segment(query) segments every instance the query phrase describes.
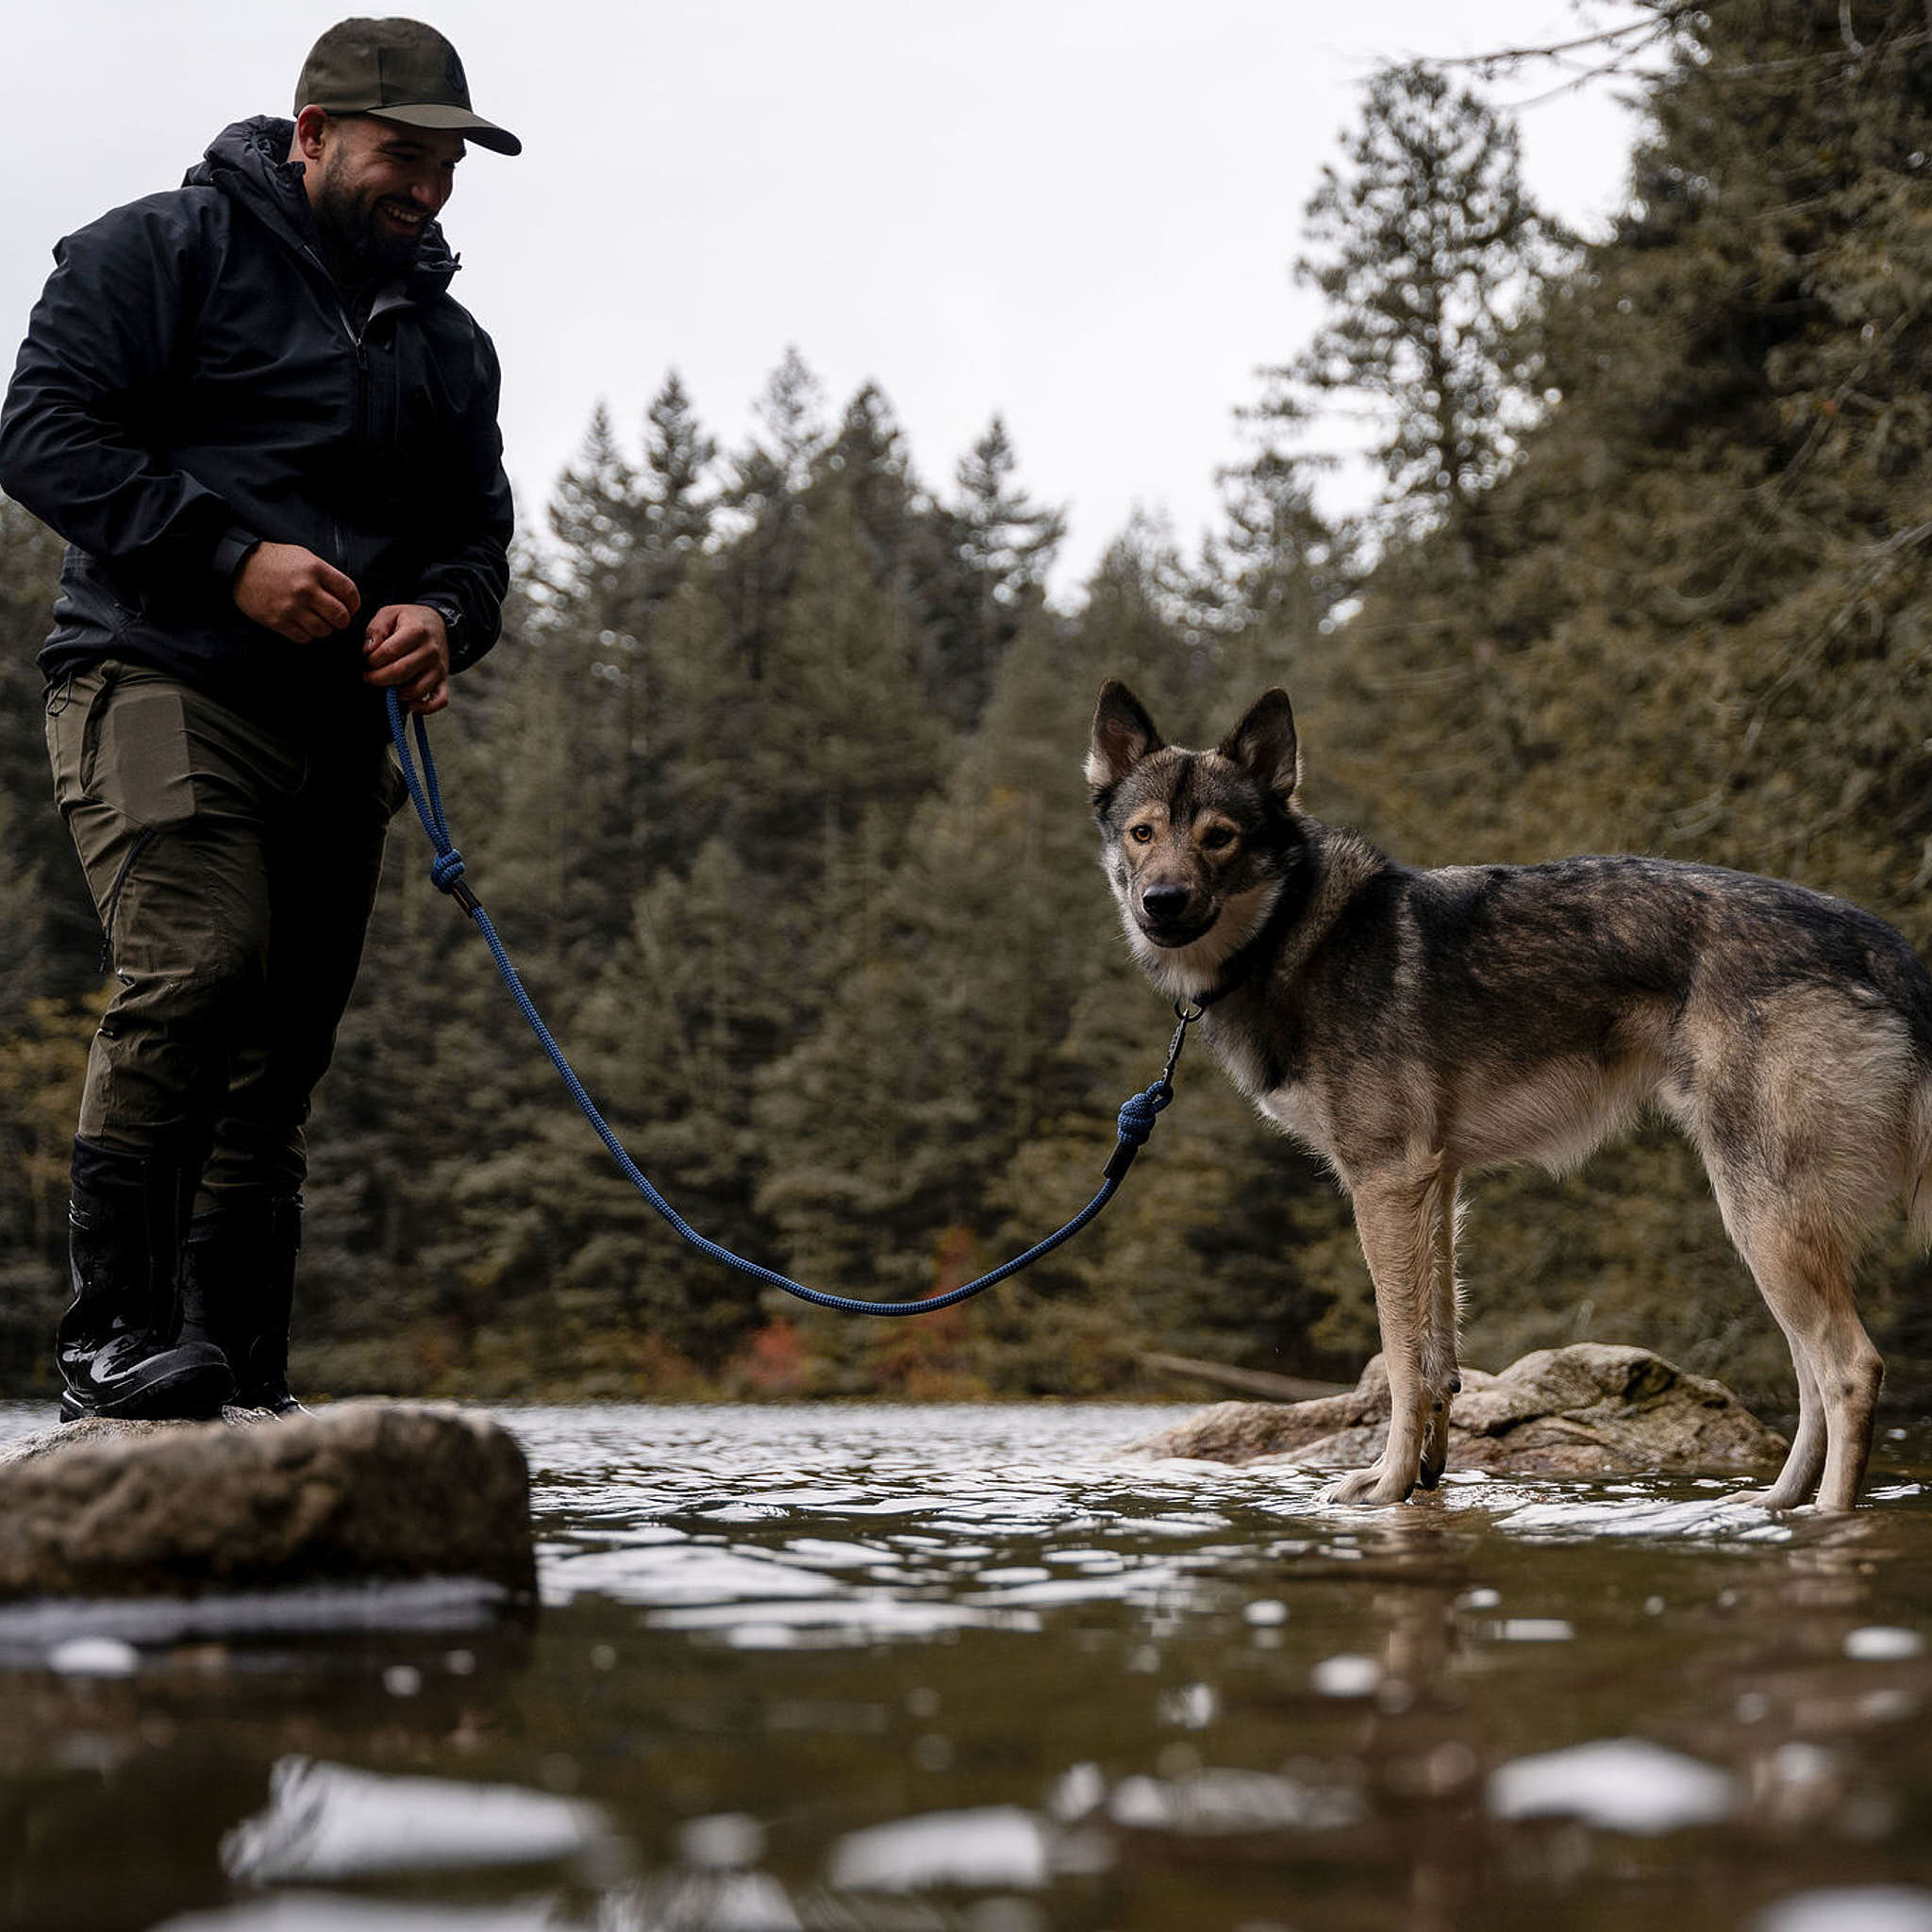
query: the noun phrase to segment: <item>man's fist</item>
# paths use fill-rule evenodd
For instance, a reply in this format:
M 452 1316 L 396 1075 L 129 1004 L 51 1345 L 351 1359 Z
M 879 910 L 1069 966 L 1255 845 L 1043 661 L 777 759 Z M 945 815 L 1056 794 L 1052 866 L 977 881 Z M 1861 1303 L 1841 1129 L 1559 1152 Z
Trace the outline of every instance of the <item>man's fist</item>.
M 237 571 L 232 583 L 233 601 L 254 622 L 292 642 L 313 641 L 347 627 L 359 607 L 359 593 L 352 579 L 303 546 L 262 541 L 250 551 Z
M 449 700 L 449 642 L 443 619 L 435 609 L 420 604 L 384 606 L 370 620 L 363 647 L 365 682 L 383 689 L 394 689 L 408 712 L 427 715 L 444 708 Z

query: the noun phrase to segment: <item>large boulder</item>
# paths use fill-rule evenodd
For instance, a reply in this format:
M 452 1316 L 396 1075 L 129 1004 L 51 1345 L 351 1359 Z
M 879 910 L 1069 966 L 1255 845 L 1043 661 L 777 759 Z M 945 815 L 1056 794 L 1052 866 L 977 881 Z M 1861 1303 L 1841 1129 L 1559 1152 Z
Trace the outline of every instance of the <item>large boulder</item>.
M 1512 1474 L 1575 1474 L 1741 1470 L 1777 1463 L 1786 1452 L 1785 1440 L 1757 1421 L 1722 1384 L 1685 1373 L 1648 1350 L 1625 1345 L 1580 1343 L 1526 1355 L 1497 1374 L 1463 1367 L 1461 1391 L 1451 1402 L 1447 1468 Z M 1245 1463 L 1271 1460 L 1338 1469 L 1365 1465 L 1380 1454 L 1390 1416 L 1389 1382 L 1383 1357 L 1376 1356 L 1348 1393 L 1290 1404 L 1233 1402 L 1219 1404 L 1130 1446 L 1129 1455 Z
M 492 1421 L 454 1406 L 357 1399 L 285 1421 L 208 1424 L 79 1422 L 0 1445 L 0 1599 L 175 1595 L 374 1579 L 478 1578 L 522 1597 L 535 1590 L 527 1467 L 516 1441 Z

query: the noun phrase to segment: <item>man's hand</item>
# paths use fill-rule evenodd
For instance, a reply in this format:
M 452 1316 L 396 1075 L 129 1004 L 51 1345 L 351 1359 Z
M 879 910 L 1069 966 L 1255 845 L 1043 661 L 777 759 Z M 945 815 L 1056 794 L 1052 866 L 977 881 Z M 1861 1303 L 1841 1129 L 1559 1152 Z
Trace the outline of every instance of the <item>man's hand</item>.
M 235 574 L 231 589 L 234 603 L 251 620 L 293 643 L 313 641 L 347 627 L 359 608 L 359 592 L 351 578 L 303 546 L 262 541 L 250 551 Z
M 370 620 L 364 646 L 364 680 L 376 687 L 395 690 L 407 711 L 425 715 L 445 708 L 449 700 L 449 643 L 443 620 L 437 611 L 420 604 L 385 606 Z

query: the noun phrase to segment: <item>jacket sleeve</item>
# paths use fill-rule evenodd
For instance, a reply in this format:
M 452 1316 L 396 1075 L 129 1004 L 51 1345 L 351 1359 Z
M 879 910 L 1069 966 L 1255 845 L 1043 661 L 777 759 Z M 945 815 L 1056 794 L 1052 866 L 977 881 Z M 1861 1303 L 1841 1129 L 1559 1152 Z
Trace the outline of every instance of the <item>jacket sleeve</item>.
M 218 494 L 156 455 L 141 434 L 141 418 L 183 352 L 196 303 L 192 277 L 198 242 L 193 214 L 155 198 L 115 210 L 56 245 L 56 268 L 33 311 L 0 418 L 0 487 L 70 542 L 139 579 L 230 575 L 253 539 Z
M 477 397 L 463 425 L 463 474 L 447 507 L 443 539 L 418 587 L 419 597 L 453 602 L 463 615 L 452 650 L 452 670 L 465 670 L 488 651 L 500 635 L 502 607 L 509 580 L 508 549 L 514 527 L 513 495 L 503 464 L 503 445 L 498 422 L 500 368 L 492 343 L 479 327 L 475 338 L 481 366 Z

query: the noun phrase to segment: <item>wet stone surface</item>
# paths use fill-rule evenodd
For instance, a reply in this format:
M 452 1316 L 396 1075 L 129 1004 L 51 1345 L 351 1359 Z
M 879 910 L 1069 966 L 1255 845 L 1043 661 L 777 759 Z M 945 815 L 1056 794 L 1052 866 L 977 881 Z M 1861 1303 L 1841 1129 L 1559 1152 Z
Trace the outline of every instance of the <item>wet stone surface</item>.
M 149 1423 L 88 1419 L 19 1436 L 0 1446 L 0 1601 L 166 1595 L 388 1578 L 471 1578 L 527 1596 L 535 1585 L 525 1461 L 513 1437 L 480 1413 L 446 1405 L 360 1400 L 281 1419 L 236 1409 L 233 1421 Z
M 1632 1471 L 1775 1471 L 1782 1463 L 1790 1443 L 1756 1418 L 1723 1384 L 1684 1372 L 1646 1348 L 1587 1341 L 1526 1355 L 1495 1374 L 1465 1366 L 1450 1407 L 1446 1468 L 1536 1475 L 1619 1474 Z M 1272 1459 L 1336 1469 L 1350 1469 L 1374 1460 L 1386 1437 L 1391 1404 L 1387 1368 L 1379 1354 L 1367 1364 L 1354 1391 L 1300 1402 L 1223 1402 L 1162 1427 L 1128 1448 L 1131 1455 L 1251 1464 Z
M 1868 1504 L 1848 1519 L 1773 1518 L 1736 1498 L 1750 1478 L 1452 1474 L 1433 1497 L 1389 1512 L 1333 1509 L 1316 1470 L 1120 1459 L 1120 1450 L 1190 1412 L 1177 1407 L 530 1408 L 499 1413 L 531 1463 L 542 1609 L 529 1621 L 451 1597 L 321 1597 L 0 1617 L 0 1924 L 88 1927 L 925 1927 L 993 1932 L 1358 1927 L 1752 1927 L 1754 1932 L 1891 1932 L 1932 1923 L 1932 1434 L 1886 1436 Z M 0 1410 L 0 1436 L 46 1420 Z

